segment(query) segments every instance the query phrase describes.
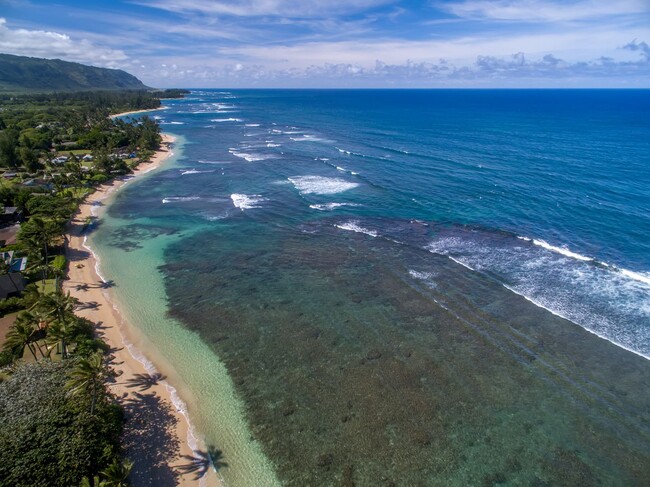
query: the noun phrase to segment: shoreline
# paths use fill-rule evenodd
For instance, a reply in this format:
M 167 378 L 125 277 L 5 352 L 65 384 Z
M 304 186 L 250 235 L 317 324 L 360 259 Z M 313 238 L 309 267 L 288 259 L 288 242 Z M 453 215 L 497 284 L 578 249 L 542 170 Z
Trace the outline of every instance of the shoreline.
M 110 119 L 114 119 L 123 116 L 136 114 L 149 112 L 154 111 L 158 111 L 167 109 L 167 107 L 163 106 L 161 106 L 161 107 L 149 109 L 136 110 L 124 112 L 119 113 L 110 115 L 109 116 Z M 163 144 L 165 143 L 164 140 L 165 134 L 161 134 L 163 135 Z M 138 173 L 138 171 L 135 171 L 136 176 Z
M 199 450 L 205 451 L 205 447 L 195 435 L 189 418 L 185 401 L 180 397 L 177 389 L 160 375 L 155 364 L 147 355 L 145 350 L 136 349 L 132 337 L 135 332 L 120 311 L 118 302 L 99 271 L 99 260 L 87 243 L 83 228 L 88 217 L 95 217 L 95 210 L 133 178 L 128 176 L 101 186 L 83 201 L 68 228 L 66 250 L 68 262 L 68 277 L 63 283 L 63 290 L 68 291 L 82 303 L 75 314 L 89 319 L 97 324 L 97 332 L 110 347 L 111 367 L 117 375 L 115 381 L 108 386 L 125 408 L 127 419 L 125 430 L 127 456 L 135 462 L 133 473 L 133 485 L 154 483 L 163 487 L 174 485 L 190 486 L 222 485 L 213 468 L 207 468 L 207 472 L 199 480 L 197 473 L 193 460 Z M 140 165 L 134 172 L 133 177 L 140 176 L 158 168 L 173 154 L 171 146 L 175 138 L 163 133 L 163 145 L 154 155 L 149 163 Z M 159 453 L 156 457 L 146 454 L 157 449 Z M 148 439 L 159 444 L 146 444 Z

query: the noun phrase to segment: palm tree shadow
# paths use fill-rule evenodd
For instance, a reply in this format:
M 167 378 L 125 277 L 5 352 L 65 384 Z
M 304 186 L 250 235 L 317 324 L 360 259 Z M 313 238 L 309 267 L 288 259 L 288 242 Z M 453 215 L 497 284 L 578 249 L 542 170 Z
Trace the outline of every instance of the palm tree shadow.
M 173 487 L 179 484 L 177 480 L 178 475 L 171 466 L 172 462 L 180 456 L 180 444 L 175 432 L 177 422 L 172 405 L 153 393 L 143 394 L 133 391 L 130 396 L 121 401 L 125 411 L 126 423 L 122 438 L 127 457 L 134 461 L 134 465 L 130 478 L 133 485 L 141 485 L 161 487 Z
M 132 388 L 138 388 L 139 391 L 145 391 L 158 384 L 160 381 L 165 380 L 165 376 L 159 373 L 151 374 L 143 373 L 141 374 L 134 374 L 134 376 L 126 381 L 127 387 Z
M 204 476 L 212 466 L 216 471 L 229 466 L 223 459 L 223 452 L 213 446 L 209 446 L 206 452 L 198 450 L 194 450 L 194 455 L 182 455 L 184 459 L 189 461 L 189 463 L 177 466 L 176 469 L 183 475 L 194 474 L 194 480 L 198 480 Z

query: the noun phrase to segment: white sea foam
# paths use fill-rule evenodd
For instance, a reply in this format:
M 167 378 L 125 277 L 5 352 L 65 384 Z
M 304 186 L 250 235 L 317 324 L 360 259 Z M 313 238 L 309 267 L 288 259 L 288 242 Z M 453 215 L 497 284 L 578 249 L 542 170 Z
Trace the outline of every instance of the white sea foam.
M 257 123 L 249 123 L 244 125 L 247 127 L 258 127 L 261 125 Z
M 584 256 L 580 254 L 573 252 L 565 247 L 560 247 L 554 246 L 541 239 L 533 239 L 532 242 L 536 245 L 542 247 L 546 249 L 563 255 L 568 257 L 583 261 L 593 261 L 593 258 Z
M 268 143 L 267 142 L 266 147 L 270 148 L 281 147 L 281 144 L 273 143 Z
M 642 325 L 650 321 L 650 276 L 644 272 L 621 269 L 612 264 L 605 264 L 563 248 L 537 244 L 527 236 L 518 238 L 532 245 L 517 245 L 506 237 L 484 235 L 468 232 L 463 236 L 440 236 L 427 246 L 428 250 L 445 255 L 460 264 L 479 272 L 485 272 L 509 289 L 550 312 L 578 324 L 587 330 L 617 345 L 646 357 L 650 357 L 650 329 Z
M 232 200 L 234 206 L 242 210 L 248 209 L 259 208 L 262 202 L 266 201 L 266 198 L 264 198 L 260 195 L 253 195 L 239 194 L 235 193 L 230 196 Z
M 308 175 L 302 176 L 290 177 L 288 179 L 296 188 L 301 194 L 319 194 L 324 195 L 340 193 L 358 187 L 358 183 L 351 182 L 338 178 L 332 178 L 320 176 Z
M 169 203 L 178 202 L 193 201 L 201 199 L 199 196 L 189 196 L 185 197 L 166 197 L 162 199 L 162 203 L 165 204 Z
M 429 272 L 425 272 L 413 270 L 408 270 L 410 276 L 416 279 L 423 280 L 427 281 L 435 277 L 435 273 Z
M 181 171 L 181 175 L 188 175 L 197 174 L 210 173 L 215 171 L 213 170 L 207 170 L 203 171 L 194 169 L 189 169 L 191 170 L 185 170 Z
M 237 157 L 242 158 L 249 162 L 254 162 L 267 160 L 273 158 L 273 156 L 264 154 L 239 152 L 235 149 L 230 149 L 229 151 L 232 155 Z
M 175 125 L 184 125 L 184 122 L 183 122 L 174 121 L 170 122 L 170 124 Z
M 209 121 L 214 122 L 241 122 L 244 120 L 237 118 L 216 118 Z
M 318 137 L 310 134 L 305 134 L 300 137 L 290 137 L 291 140 L 295 142 L 327 142 L 327 140 Z M 284 132 L 286 134 L 290 132 Z
M 650 274 L 642 272 L 633 271 L 615 266 L 604 262 L 600 262 L 593 258 L 582 255 L 572 251 L 565 247 L 559 247 L 548 244 L 546 241 L 539 239 L 533 239 L 519 235 L 517 238 L 534 244 L 538 246 L 567 257 L 586 262 L 592 262 L 618 273 L 630 279 L 650 286 Z
M 356 232 L 365 234 L 373 237 L 377 237 L 378 235 L 377 231 L 367 229 L 359 225 L 359 221 L 353 220 L 355 221 L 350 221 L 339 224 L 333 225 L 338 228 L 343 230 Z
M 617 268 L 620 273 L 628 278 L 645 284 L 650 285 L 650 274 L 631 271 L 630 270 Z
M 318 204 L 314 204 L 310 205 L 310 208 L 321 211 L 331 211 L 338 208 L 343 207 L 356 207 L 361 205 L 353 203 L 344 203 L 330 202 L 332 203 Z

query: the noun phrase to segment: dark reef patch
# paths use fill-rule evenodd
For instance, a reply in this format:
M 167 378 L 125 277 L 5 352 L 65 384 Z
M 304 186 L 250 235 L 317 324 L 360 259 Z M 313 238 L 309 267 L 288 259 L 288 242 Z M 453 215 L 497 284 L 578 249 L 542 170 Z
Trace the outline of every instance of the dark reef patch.
M 180 242 L 168 249 L 170 264 L 161 267 L 165 275 L 171 314 L 200 335 L 224 361 L 243 402 L 254 437 L 260 441 L 285 485 L 361 486 L 536 485 L 650 485 L 650 363 L 624 351 L 535 306 L 500 285 L 441 256 L 390 241 L 321 226 L 314 234 L 281 232 L 252 222 L 235 227 L 225 226 L 192 236 L 192 252 L 181 252 L 188 244 Z M 408 270 L 425 264 L 436 271 L 433 284 L 413 278 Z

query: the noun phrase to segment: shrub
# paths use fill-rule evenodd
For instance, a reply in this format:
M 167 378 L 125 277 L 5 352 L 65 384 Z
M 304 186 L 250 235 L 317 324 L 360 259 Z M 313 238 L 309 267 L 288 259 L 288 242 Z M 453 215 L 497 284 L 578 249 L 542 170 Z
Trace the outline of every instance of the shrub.
M 65 384 L 68 378 L 67 371 L 74 364 L 70 362 L 54 362 L 45 361 L 33 364 L 23 364 L 16 367 L 12 375 L 0 385 L 0 450 L 2 454 L 0 465 L 0 485 L 17 487 L 38 485 L 59 486 L 74 486 L 80 484 L 84 476 L 91 477 L 109 465 L 118 457 L 119 437 L 121 432 L 122 416 L 120 408 L 106 399 L 97 402 L 96 414 L 90 415 L 86 406 L 90 398 L 71 397 L 66 393 Z

